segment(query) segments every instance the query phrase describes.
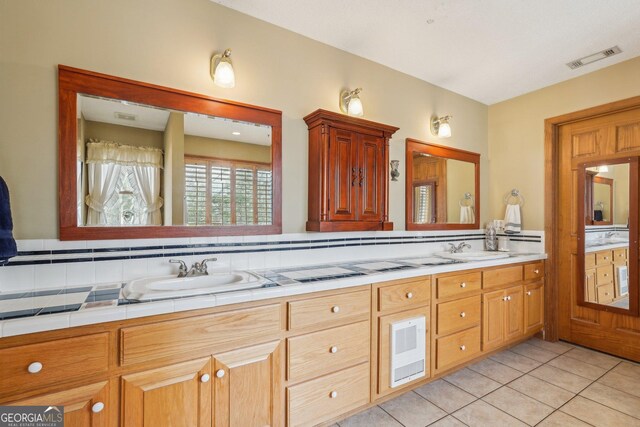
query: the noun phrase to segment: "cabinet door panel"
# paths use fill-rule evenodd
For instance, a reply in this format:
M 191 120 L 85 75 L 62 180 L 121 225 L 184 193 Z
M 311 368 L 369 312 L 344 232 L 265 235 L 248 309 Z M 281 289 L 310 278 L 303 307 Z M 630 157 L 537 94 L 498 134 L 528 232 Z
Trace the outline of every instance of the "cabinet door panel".
M 525 331 L 526 333 L 540 329 L 543 325 L 544 319 L 544 287 L 542 283 L 537 283 L 535 284 L 527 285 L 525 288 L 525 293 L 524 297 L 525 303 Z
M 210 379 L 203 381 L 201 376 L 206 375 L 211 376 L 211 358 L 205 358 L 128 375 L 122 377 L 122 412 L 123 416 L 122 425 L 126 427 L 153 427 L 163 425 L 175 427 L 198 427 L 211 426 L 212 390 Z
M 505 338 L 507 340 L 516 339 L 524 334 L 524 318 L 523 287 L 520 285 L 504 290 L 507 298 L 506 305 Z
M 499 346 L 504 342 L 504 322 L 505 310 L 504 291 L 500 290 L 483 294 L 483 315 L 482 348 L 484 352 Z
M 330 129 L 329 156 L 329 189 L 328 193 L 329 201 L 329 220 L 356 220 L 356 201 L 359 176 L 358 172 L 357 155 L 357 134 L 343 130 L 332 128 Z
M 382 221 L 382 205 L 383 201 L 382 192 L 383 184 L 382 179 L 387 179 L 384 175 L 384 139 L 366 135 L 361 135 L 359 154 L 359 176 L 358 181 L 359 201 L 358 210 L 359 220 L 366 221 Z
M 284 406 L 281 387 L 282 383 L 282 350 L 283 346 L 279 340 L 215 355 L 214 362 L 215 383 L 214 388 L 214 426 L 218 427 L 227 426 L 231 427 L 258 426 L 277 426 L 283 424 L 283 412 Z

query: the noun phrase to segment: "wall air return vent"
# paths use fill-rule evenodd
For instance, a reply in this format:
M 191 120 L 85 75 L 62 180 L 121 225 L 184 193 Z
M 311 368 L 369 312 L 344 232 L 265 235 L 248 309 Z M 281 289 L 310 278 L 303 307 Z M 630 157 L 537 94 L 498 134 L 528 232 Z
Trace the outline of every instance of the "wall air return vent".
M 618 46 L 614 46 L 614 47 L 592 54 L 576 60 L 570 62 L 566 64 L 569 68 L 574 69 L 579 68 L 586 65 L 622 52 Z
M 114 112 L 114 115 L 116 119 L 131 121 L 135 121 L 137 118 L 137 116 L 133 114 L 126 113 L 120 112 Z

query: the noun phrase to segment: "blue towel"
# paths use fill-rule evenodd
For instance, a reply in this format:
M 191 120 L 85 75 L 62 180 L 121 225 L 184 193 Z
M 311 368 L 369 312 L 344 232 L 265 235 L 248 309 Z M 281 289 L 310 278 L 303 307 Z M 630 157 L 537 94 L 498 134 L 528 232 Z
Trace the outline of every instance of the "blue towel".
M 10 200 L 8 188 L 2 177 L 0 177 L 0 265 L 5 265 L 11 257 L 17 256 L 17 246 L 12 234 L 13 225 L 12 220 L 10 206 Z

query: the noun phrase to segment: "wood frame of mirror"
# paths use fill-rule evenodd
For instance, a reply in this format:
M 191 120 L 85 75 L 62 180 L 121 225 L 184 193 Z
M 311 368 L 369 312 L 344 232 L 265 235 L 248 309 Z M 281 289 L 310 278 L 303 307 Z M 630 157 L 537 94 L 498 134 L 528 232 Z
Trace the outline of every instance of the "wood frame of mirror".
M 586 224 L 595 225 L 609 225 L 613 224 L 614 211 L 613 200 L 613 179 L 595 176 L 596 172 L 586 171 L 585 174 L 585 178 L 588 183 L 585 187 L 585 206 L 590 206 L 590 211 L 585 213 L 586 217 L 585 218 Z M 594 202 L 595 184 L 601 184 L 610 186 L 609 193 L 609 221 L 598 221 L 593 218 L 593 214 L 595 207 Z
M 58 65 L 59 121 L 59 240 L 137 239 L 151 238 L 200 237 L 226 235 L 280 234 L 282 230 L 282 160 L 281 156 L 282 136 L 282 115 L 281 111 L 226 100 L 222 100 L 202 95 L 66 66 Z M 204 114 L 271 126 L 272 130 L 272 225 L 191 226 L 178 225 L 170 226 L 78 227 L 77 222 L 76 182 L 77 128 L 77 94 L 86 94 L 115 99 L 119 99 L 174 110 Z
M 588 307 L 592 309 L 634 316 L 640 315 L 639 297 L 640 293 L 638 233 L 639 229 L 639 208 L 638 199 L 639 183 L 639 157 L 626 157 L 622 158 L 601 160 L 580 163 L 577 167 L 578 191 L 578 207 L 578 229 L 577 268 L 579 273 L 575 291 L 578 305 Z M 628 309 L 590 302 L 585 300 L 586 278 L 585 254 L 586 228 L 587 223 L 586 202 L 585 202 L 588 168 L 598 166 L 623 164 L 629 162 L 629 232 L 628 261 L 629 305 Z
M 480 229 L 480 224 L 479 216 L 480 208 L 480 154 L 454 148 L 443 146 L 421 141 L 415 139 L 407 138 L 405 149 L 406 159 L 405 166 L 406 170 L 405 191 L 405 225 L 406 230 L 447 230 Z M 475 214 L 475 222 L 466 224 L 460 223 L 440 223 L 420 224 L 413 222 L 414 199 L 413 172 L 413 152 L 420 152 L 431 156 L 468 162 L 474 164 L 475 172 L 474 204 Z

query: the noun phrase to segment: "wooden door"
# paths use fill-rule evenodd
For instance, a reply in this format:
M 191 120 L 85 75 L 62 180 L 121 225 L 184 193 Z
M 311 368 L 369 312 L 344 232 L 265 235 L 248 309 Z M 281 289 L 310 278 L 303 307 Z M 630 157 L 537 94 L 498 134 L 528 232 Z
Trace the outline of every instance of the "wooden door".
M 359 174 L 358 189 L 358 220 L 363 221 L 374 221 L 378 222 L 382 221 L 383 197 L 383 179 L 389 179 L 384 175 L 385 149 L 384 139 L 366 134 L 361 134 L 359 143 L 358 170 Z
M 128 375 L 122 377 L 121 384 L 122 426 L 127 427 L 155 427 L 160 426 L 183 427 L 210 427 L 212 423 L 212 399 L 211 358 L 204 358 Z
M 505 302 L 505 340 L 510 340 L 518 338 L 524 334 L 524 305 L 523 296 L 524 294 L 522 285 L 518 285 L 505 290 L 506 301 Z
M 588 301 L 598 301 L 598 287 L 594 286 L 594 272 L 581 257 L 583 245 L 583 232 L 580 226 L 580 204 L 585 205 L 579 198 L 580 164 L 586 162 L 614 161 L 618 159 L 631 162 L 630 172 L 636 168 L 633 163 L 640 154 L 640 109 L 602 115 L 602 110 L 591 118 L 577 120 L 573 117 L 572 122 L 558 126 L 557 201 L 557 212 L 555 216 L 557 245 L 556 249 L 557 259 L 555 279 L 558 293 L 558 338 L 635 360 L 640 360 L 640 318 L 634 315 L 625 314 L 605 306 L 590 305 Z M 637 236 L 638 223 L 631 218 L 637 217 L 638 204 L 637 179 L 636 186 L 630 186 L 629 198 L 630 228 L 630 253 L 629 274 L 637 280 L 638 257 Z M 634 295 L 629 296 L 631 307 L 638 307 L 637 287 Z M 578 302 L 586 297 L 584 305 Z M 608 288 L 603 288 L 603 292 L 609 292 Z M 631 177 L 632 185 L 634 180 L 632 172 Z
M 485 351 L 498 347 L 504 342 L 505 337 L 504 333 L 505 329 L 505 293 L 502 289 L 497 291 L 489 292 L 483 294 L 483 313 L 482 326 L 482 350 Z
M 280 340 L 266 343 L 224 353 L 214 355 L 214 427 L 276 426 L 284 425 L 284 405 L 282 381 L 283 371 L 282 344 Z
M 117 405 L 112 403 L 109 382 L 101 382 L 47 394 L 8 403 L 6 405 L 17 406 L 29 406 L 33 405 L 42 406 L 64 406 L 64 427 L 104 427 L 116 425 L 118 412 Z
M 358 186 L 360 179 L 360 173 L 358 165 L 358 133 L 334 128 L 330 128 L 329 153 L 329 173 L 328 186 L 329 208 L 328 215 L 330 221 L 350 221 L 356 219 Z
M 539 330 L 543 326 L 544 318 L 544 286 L 542 282 L 525 285 L 524 290 L 524 323 L 525 333 L 535 330 Z

